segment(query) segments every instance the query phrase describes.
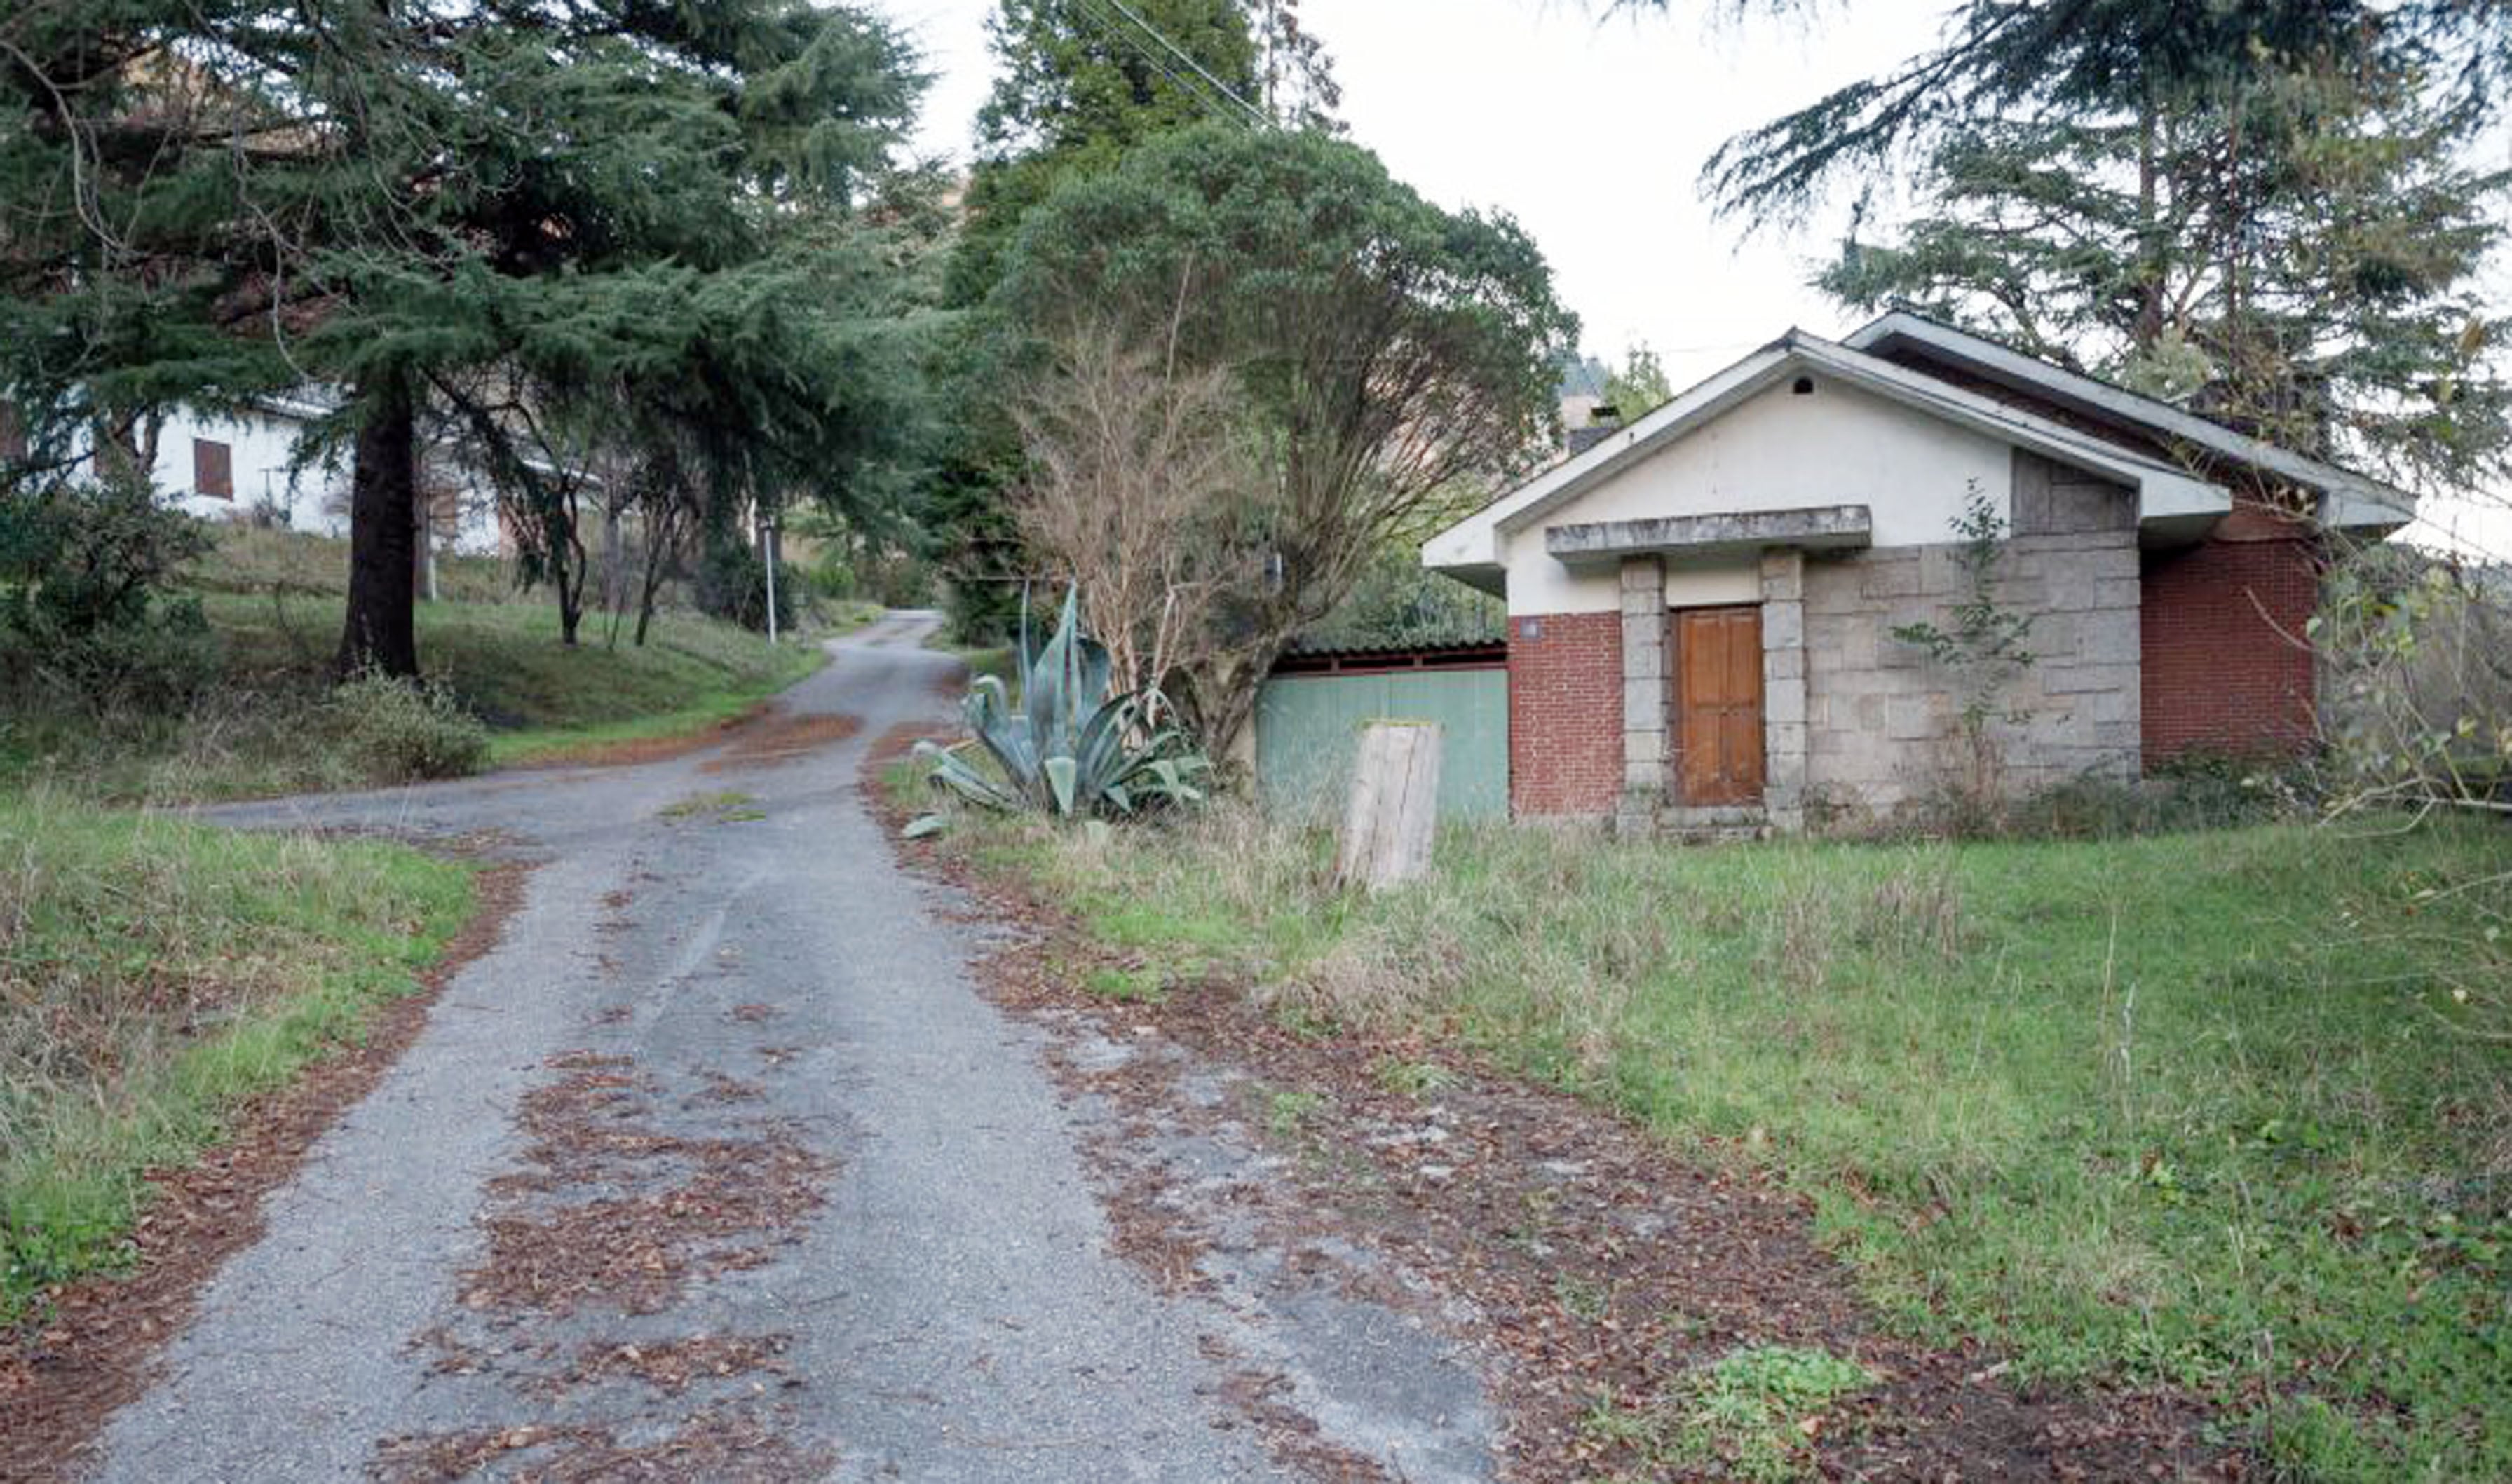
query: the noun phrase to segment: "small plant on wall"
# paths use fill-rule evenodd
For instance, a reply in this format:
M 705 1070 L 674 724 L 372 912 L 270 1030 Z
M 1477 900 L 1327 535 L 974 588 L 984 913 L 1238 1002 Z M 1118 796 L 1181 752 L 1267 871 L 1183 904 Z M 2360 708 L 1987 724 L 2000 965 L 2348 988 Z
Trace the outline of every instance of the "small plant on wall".
M 1953 525 L 1962 541 L 1956 555 L 1964 591 L 1943 625 L 1925 621 L 1893 627 L 1893 638 L 1919 647 L 1955 676 L 1962 699 L 1958 718 L 1965 754 L 1960 802 L 1977 817 L 1995 812 L 2000 801 L 2003 757 L 1997 726 L 2021 723 L 2025 716 L 2007 699 L 2037 660 L 2027 644 L 2035 615 L 2007 606 L 1999 598 L 1997 566 L 2008 534 L 2008 521 L 1996 502 L 1975 479 L 1968 484 L 1963 513 Z

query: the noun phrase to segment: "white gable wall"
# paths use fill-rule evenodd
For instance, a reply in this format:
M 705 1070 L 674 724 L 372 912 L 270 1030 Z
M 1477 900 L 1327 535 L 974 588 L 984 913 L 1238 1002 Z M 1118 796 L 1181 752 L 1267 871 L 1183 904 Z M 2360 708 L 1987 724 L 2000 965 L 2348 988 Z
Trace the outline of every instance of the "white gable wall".
M 1955 527 L 1975 480 L 2002 513 L 2010 510 L 2013 453 L 2006 442 L 1820 375 L 1812 395 L 1798 396 L 1783 380 L 1573 500 L 1501 538 L 1511 615 L 1610 611 L 1620 606 L 1619 577 L 1610 566 L 1573 571 L 1544 551 L 1548 526 L 1853 504 L 1870 508 L 1876 547 L 1917 546 L 1960 540 Z M 1749 560 L 1722 566 L 1669 568 L 1666 596 L 1670 607 L 1756 601 L 1756 568 Z
M 228 417 L 198 414 L 179 409 L 170 413 L 158 431 L 154 482 L 171 501 L 189 514 L 206 519 L 242 519 L 265 499 L 287 510 L 291 527 L 336 536 L 346 534 L 345 513 L 326 509 L 335 487 L 345 490 L 345 479 L 316 465 L 292 476 L 289 466 L 298 426 L 293 421 L 256 414 Z M 225 443 L 231 449 L 233 500 L 198 494 L 194 487 L 194 439 Z

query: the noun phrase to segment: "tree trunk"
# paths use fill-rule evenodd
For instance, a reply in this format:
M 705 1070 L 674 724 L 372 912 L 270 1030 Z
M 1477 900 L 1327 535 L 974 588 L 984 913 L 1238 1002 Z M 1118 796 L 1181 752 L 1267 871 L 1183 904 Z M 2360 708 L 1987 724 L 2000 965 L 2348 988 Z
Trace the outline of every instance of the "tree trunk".
M 583 608 L 582 600 L 586 577 L 585 550 L 577 532 L 577 524 L 572 495 L 563 495 L 557 519 L 562 527 L 552 543 L 556 589 L 561 612 L 564 646 L 577 646 Z
M 351 560 L 345 621 L 334 668 L 342 678 L 370 670 L 394 678 L 412 679 L 419 675 L 414 639 L 416 447 L 414 402 L 409 381 L 398 373 L 386 372 L 359 387 L 364 415 L 355 444 L 351 498 Z
M 2150 351 L 2161 339 L 2165 326 L 2166 255 L 2171 246 L 2163 234 L 2159 219 L 2157 142 L 2158 119 L 2150 86 L 2140 107 L 2139 122 L 2139 309 L 2132 335 L 2132 347 L 2139 352 Z

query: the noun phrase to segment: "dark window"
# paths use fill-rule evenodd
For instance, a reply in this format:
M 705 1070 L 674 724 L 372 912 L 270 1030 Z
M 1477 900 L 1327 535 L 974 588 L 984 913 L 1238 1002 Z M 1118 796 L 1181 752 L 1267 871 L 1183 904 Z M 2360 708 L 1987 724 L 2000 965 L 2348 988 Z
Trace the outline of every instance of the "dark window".
M 1811 377 L 1801 376 L 1795 379 L 1791 389 L 1793 395 L 1804 396 L 1813 394 L 1815 390 L 1815 383 Z
M 231 448 L 225 443 L 196 438 L 193 442 L 193 488 L 195 495 L 229 500 L 233 499 Z

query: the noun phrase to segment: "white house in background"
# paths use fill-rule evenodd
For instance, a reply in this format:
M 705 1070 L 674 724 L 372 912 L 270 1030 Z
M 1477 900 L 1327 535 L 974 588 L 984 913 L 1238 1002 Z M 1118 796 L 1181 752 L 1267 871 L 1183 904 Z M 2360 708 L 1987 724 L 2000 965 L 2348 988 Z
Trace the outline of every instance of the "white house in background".
M 223 415 L 177 409 L 157 429 L 154 485 L 174 505 L 202 519 L 255 521 L 338 538 L 348 534 L 350 469 L 345 452 L 294 468 L 295 443 L 307 427 L 332 411 L 312 393 L 258 399 L 248 411 Z M 422 482 L 433 495 L 434 534 L 442 549 L 468 555 L 494 555 L 503 547 L 493 493 L 485 478 L 450 455 L 423 454 Z

